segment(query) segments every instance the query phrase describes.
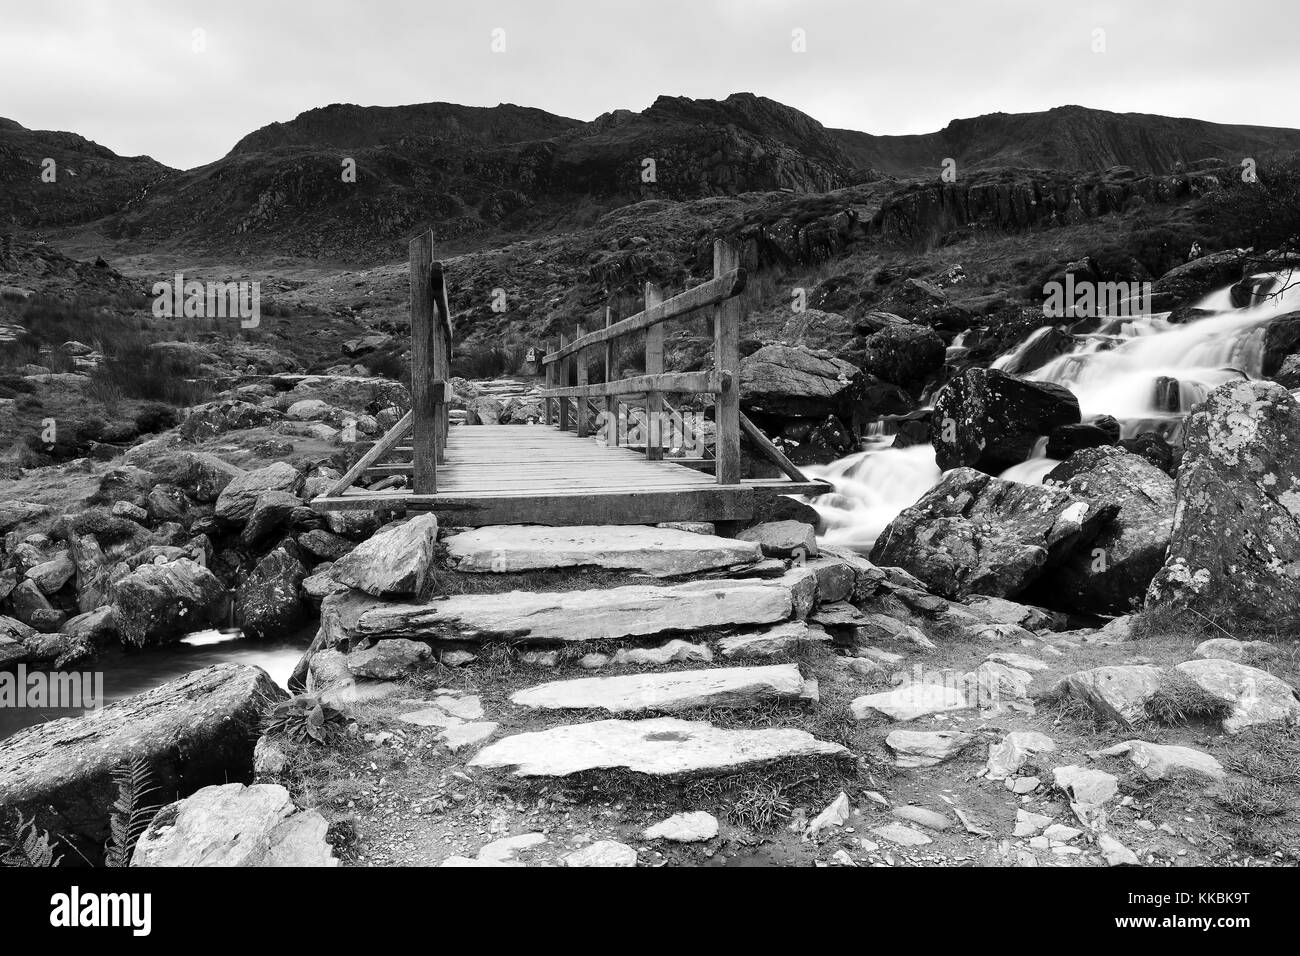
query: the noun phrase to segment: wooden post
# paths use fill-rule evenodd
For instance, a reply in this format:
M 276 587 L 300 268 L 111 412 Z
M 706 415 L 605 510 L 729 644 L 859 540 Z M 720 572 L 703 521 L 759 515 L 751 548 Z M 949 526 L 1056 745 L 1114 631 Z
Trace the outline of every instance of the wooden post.
M 436 492 L 436 477 L 438 433 L 435 381 L 440 338 L 433 277 L 433 235 L 430 230 L 412 240 L 409 245 L 411 349 L 411 385 L 413 428 L 413 490 L 415 494 L 431 494 Z
M 584 397 L 577 397 L 574 402 L 577 416 L 576 431 L 578 437 L 585 438 L 589 436 L 589 414 L 588 399 Z M 579 349 L 574 355 L 577 367 L 576 374 L 576 385 L 583 386 L 588 385 L 588 367 L 586 349 Z M 576 339 L 581 339 L 584 334 L 584 328 L 579 324 L 576 329 Z
M 546 426 L 550 426 L 554 420 L 553 411 L 553 399 L 546 397 L 543 401 L 543 422 Z M 557 363 L 553 362 L 545 365 L 545 384 L 546 390 L 555 387 L 555 371 Z M 547 343 L 547 352 L 552 353 L 559 350 L 551 343 Z
M 605 397 L 605 435 L 607 447 L 615 447 L 619 445 L 619 401 L 617 396 L 610 395 Z M 606 342 L 604 348 L 604 376 L 606 384 L 611 383 L 617 373 L 615 367 L 614 339 Z M 614 310 L 606 305 L 605 312 L 605 327 L 609 328 L 614 322 Z
M 437 439 L 436 452 L 436 462 L 440 465 L 445 464 L 445 453 L 449 427 L 449 412 L 444 388 L 450 379 L 450 362 L 452 346 L 451 314 L 442 262 L 434 262 L 433 267 L 433 298 L 439 315 L 434 334 L 434 355 L 432 370 L 438 388 L 435 392 L 435 419 Z
M 649 391 L 646 396 L 647 441 L 646 454 L 648 460 L 663 460 L 662 444 L 664 403 L 662 393 Z M 659 323 L 646 329 L 645 348 L 645 371 L 647 375 L 659 374 L 664 371 L 664 323 Z M 661 303 L 664 297 L 658 286 L 647 281 L 644 293 L 644 308 L 648 310 Z
M 558 400 L 558 409 L 559 431 L 568 431 L 569 417 L 568 399 L 562 397 Z M 569 359 L 565 358 L 553 363 L 557 367 L 556 372 L 558 381 L 556 387 L 569 387 L 568 374 Z M 561 350 L 567 343 L 567 337 L 561 332 L 559 343 Z
M 739 332 L 742 306 L 737 296 L 714 306 L 714 361 L 717 372 L 730 372 L 730 384 L 715 396 L 715 438 L 716 476 L 718 484 L 739 484 L 741 476 L 740 421 L 739 393 L 740 383 L 739 352 Z M 715 239 L 713 267 L 716 278 L 740 266 L 740 255 L 737 247 L 720 239 Z

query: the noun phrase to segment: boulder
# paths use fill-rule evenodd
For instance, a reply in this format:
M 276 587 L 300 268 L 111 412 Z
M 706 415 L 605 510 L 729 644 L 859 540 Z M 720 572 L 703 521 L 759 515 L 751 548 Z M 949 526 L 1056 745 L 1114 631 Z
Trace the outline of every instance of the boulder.
M 260 559 L 254 569 L 236 590 L 235 617 L 246 636 L 257 639 L 270 639 L 289 636 L 306 623 L 306 609 L 301 599 L 301 589 L 307 571 L 300 559 L 284 547 L 278 547 Z
M 568 854 L 563 859 L 565 867 L 584 867 L 617 868 L 635 867 L 637 863 L 637 852 L 635 848 L 617 841 L 601 840 Z
M 1092 614 L 1124 614 L 1141 604 L 1151 580 L 1164 564 L 1174 521 L 1175 481 L 1146 459 L 1112 446 L 1081 450 L 1048 473 L 1044 483 L 1058 483 L 1076 498 L 1089 502 L 1097 512 L 1117 505 L 1117 511 L 1103 522 L 1089 546 L 1075 550 L 1042 580 L 1043 592 L 1052 594 L 1055 606 Z
M 1218 659 L 1244 663 L 1270 658 L 1278 654 L 1278 648 L 1273 644 L 1262 640 L 1244 641 L 1228 638 L 1213 638 L 1202 642 L 1193 650 L 1193 657 L 1200 659 Z
M 679 843 L 702 842 L 715 838 L 719 832 L 719 822 L 712 814 L 702 811 L 695 811 L 676 814 L 644 830 L 642 839 L 649 840 L 661 839 Z
M 973 594 L 1013 598 L 1039 578 L 1049 566 L 1061 564 L 1074 550 L 1086 547 L 1119 509 L 1113 504 L 1098 506 L 1063 489 L 1028 485 L 994 478 L 969 468 L 958 468 L 944 475 L 938 485 L 893 520 L 875 543 L 870 559 L 878 566 L 899 566 L 919 578 L 928 590 L 957 601 Z
M 265 467 L 243 473 L 226 485 L 218 497 L 214 514 L 218 519 L 231 524 L 246 522 L 252 515 L 258 499 L 268 492 L 276 491 L 296 495 L 301 488 L 303 477 L 293 466 L 283 462 L 277 462 Z
M 1055 695 L 1070 694 L 1088 704 L 1101 714 L 1127 726 L 1137 725 L 1146 718 L 1146 704 L 1164 684 L 1164 674 L 1158 666 L 1135 664 L 1098 667 L 1073 673 L 1057 684 L 1050 693 Z
M 719 639 L 718 644 L 722 658 L 730 659 L 768 658 L 793 654 L 810 642 L 828 643 L 832 640 L 830 635 L 820 628 L 810 628 L 802 619 L 781 624 L 763 631 L 736 634 Z
M 800 417 L 823 418 L 835 411 L 839 403 L 837 398 L 861 371 L 849 362 L 805 348 L 773 344 L 762 347 L 740 362 L 740 398 L 742 406 L 751 411 L 782 418 Z
M 144 564 L 117 582 L 114 589 L 118 628 L 123 643 L 137 647 L 175 642 L 183 636 L 219 622 L 227 591 L 212 573 L 194 561 L 182 558 L 165 564 Z
M 680 575 L 761 560 L 762 552 L 757 544 L 682 530 L 634 525 L 622 526 L 553 527 L 512 525 L 485 527 L 457 534 L 447 539 L 448 552 L 462 572 L 512 572 L 582 566 L 639 570 L 662 576 Z
M 1189 747 L 1157 744 L 1140 740 L 1130 740 L 1100 751 L 1103 756 L 1127 756 L 1132 763 L 1147 780 L 1161 780 L 1170 779 L 1184 774 L 1201 776 L 1218 780 L 1226 776 L 1223 766 L 1213 756 Z
M 1176 301 L 1185 303 L 1203 296 L 1221 286 L 1240 279 L 1244 256 L 1233 249 L 1204 255 L 1170 269 L 1152 284 L 1153 294 L 1172 297 Z
M 784 520 L 761 523 L 745 529 L 737 536 L 740 541 L 756 543 L 761 548 L 762 554 L 771 557 L 781 557 L 816 558 L 818 553 L 814 527 L 806 523 L 792 520 Z
M 957 688 L 938 684 L 916 682 L 906 684 L 891 691 L 861 696 L 851 702 L 851 710 L 855 719 L 862 720 L 876 716 L 882 716 L 890 720 L 904 722 L 939 713 L 965 709 L 972 706 L 967 694 Z
M 1288 726 L 1300 723 L 1300 700 L 1292 686 L 1269 672 L 1235 662 L 1218 659 L 1188 661 L 1177 665 L 1174 669 L 1192 680 L 1211 696 L 1227 704 L 1230 710 L 1222 722 L 1225 733 L 1235 734 L 1251 727 L 1274 724 Z
M 987 762 L 987 779 L 998 780 L 1006 779 L 1017 774 L 1027 761 L 1036 754 L 1053 752 L 1056 748 L 1055 742 L 1044 734 L 1032 731 L 1014 731 L 1009 733 L 997 744 L 990 744 Z
M 162 808 L 141 835 L 132 854 L 131 867 L 310 867 L 339 865 L 326 838 L 328 823 L 316 810 L 298 810 L 285 787 L 277 785 L 234 783 L 204 787 L 190 796 Z
M 1185 606 L 1241 621 L 1273 622 L 1276 608 L 1300 605 L 1300 404 L 1281 386 L 1265 381 L 1237 381 L 1216 388 L 1184 421 L 1184 454 L 1176 482 L 1177 502 L 1167 559 L 1151 583 L 1147 597 L 1151 604 Z
M 294 494 L 285 490 L 271 490 L 263 493 L 257 497 L 240 537 L 246 547 L 253 548 L 273 537 L 286 526 L 295 509 L 301 506 L 301 500 Z
M 932 330 L 916 324 L 903 323 L 889 325 L 866 338 L 862 367 L 864 371 L 886 382 L 900 386 L 913 394 L 919 394 L 926 382 L 943 368 L 946 351 L 942 338 Z
M 429 645 L 416 641 L 396 638 L 378 641 L 372 647 L 350 651 L 346 658 L 347 669 L 355 676 L 379 680 L 395 680 L 409 675 L 431 658 L 432 652 Z
M 26 728 L 0 742 L 0 812 L 7 816 L 12 810 L 34 819 L 39 828 L 73 841 L 91 860 L 99 858 L 109 834 L 110 809 L 117 795 L 112 772 L 133 758 L 141 758 L 149 767 L 151 782 L 161 794 L 185 796 L 205 786 L 251 779 L 254 747 L 264 707 L 287 697 L 260 667 L 226 663 L 195 671 L 141 694 L 110 704 L 92 718 L 63 718 Z
M 337 559 L 330 573 L 336 581 L 378 597 L 415 595 L 423 589 L 432 566 L 438 529 L 438 519 L 431 513 L 417 516 L 380 532 Z
M 1068 389 L 1055 384 L 1023 380 L 994 369 L 970 367 L 948 382 L 936 396 L 931 421 L 931 441 L 936 451 L 936 459 L 941 471 L 966 466 L 995 475 L 1029 458 L 1038 439 L 1062 425 L 1077 424 L 1081 420 L 1078 400 Z
M 522 777 L 562 777 L 589 770 L 620 769 L 657 776 L 736 772 L 768 766 L 787 759 L 816 757 L 847 758 L 850 752 L 838 744 L 821 741 L 803 731 L 791 729 L 721 729 L 706 722 L 664 717 L 632 721 L 615 719 L 567 725 L 510 736 L 487 746 L 469 762 L 470 766 L 491 769 L 513 768 L 514 775 Z
M 201 442 L 231 431 L 255 428 L 269 424 L 282 418 L 281 413 L 269 407 L 236 400 L 220 400 L 197 406 L 189 410 L 179 429 L 179 435 L 183 440 L 193 443 Z
M 9 597 L 14 617 L 28 626 L 45 633 L 52 633 L 58 630 L 66 618 L 63 612 L 53 607 L 47 598 L 32 580 L 26 579 L 19 583 Z
M 234 480 L 244 474 L 244 470 L 210 454 L 184 451 L 175 451 L 149 458 L 145 462 L 158 479 L 179 488 L 191 499 L 200 503 L 209 503 L 217 501 L 222 491 Z
M 911 769 L 935 766 L 959 755 L 977 740 L 972 734 L 954 731 L 924 731 L 894 730 L 885 739 L 886 747 L 893 753 L 895 767 Z

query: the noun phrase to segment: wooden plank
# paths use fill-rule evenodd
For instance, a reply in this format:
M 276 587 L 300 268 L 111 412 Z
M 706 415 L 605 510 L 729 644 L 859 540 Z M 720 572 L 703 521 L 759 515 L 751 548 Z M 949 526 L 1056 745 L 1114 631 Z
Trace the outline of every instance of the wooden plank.
M 556 352 L 543 357 L 545 363 L 560 361 L 578 350 L 650 328 L 659 323 L 686 315 L 699 309 L 710 307 L 738 295 L 745 288 L 746 278 L 744 270 L 739 268 L 737 255 L 735 268 L 722 275 L 715 270 L 715 278 L 666 300 L 653 309 L 647 309 L 605 328 L 593 332 L 583 338 L 564 345 Z
M 742 411 L 739 416 L 739 422 L 742 429 L 777 466 L 790 478 L 794 481 L 803 482 L 808 480 L 805 474 L 785 456 Z
M 651 524 L 666 521 L 710 521 L 747 520 L 753 516 L 755 490 L 748 487 L 711 487 L 643 492 L 613 493 L 582 492 L 568 495 L 491 497 L 395 494 L 379 494 L 315 500 L 311 505 L 318 511 L 343 510 L 359 507 L 377 509 L 435 510 L 448 525 L 465 527 L 526 523 L 558 526 L 596 524 Z
M 739 386 L 739 332 L 742 308 L 739 299 L 729 298 L 714 307 L 714 366 L 717 371 L 732 373 L 732 381 L 715 395 L 715 456 L 717 460 L 716 479 L 719 484 L 733 484 L 739 481 L 741 473 Z M 714 275 L 722 277 L 739 268 L 739 251 L 737 247 L 718 238 L 714 244 Z
M 659 460 L 663 457 L 662 440 L 664 403 L 662 392 L 655 390 L 646 394 L 645 405 L 648 429 L 646 455 L 649 460 Z M 645 370 L 648 378 L 664 373 L 664 325 L 660 323 L 647 329 L 645 339 Z M 649 311 L 663 303 L 663 295 L 658 286 L 651 282 L 646 282 L 644 291 L 645 309 Z
M 588 398 L 610 395 L 628 396 L 658 391 L 671 393 L 694 394 L 717 393 L 728 388 L 731 380 L 730 374 L 720 374 L 715 370 L 690 372 L 665 372 L 655 375 L 646 375 L 609 382 L 572 387 L 551 389 L 548 393 L 557 397 Z
M 438 426 L 434 393 L 431 384 L 435 380 L 439 331 L 435 324 L 441 320 L 436 314 L 433 281 L 433 236 L 430 230 L 412 239 L 409 245 L 410 271 L 410 295 L 412 402 L 414 454 L 414 488 L 418 494 L 436 493 Z
M 340 479 L 326 491 L 326 496 L 334 496 L 342 494 L 364 473 L 377 461 L 386 455 L 389 451 L 412 428 L 413 418 L 412 413 L 407 412 L 386 435 L 372 445 Z

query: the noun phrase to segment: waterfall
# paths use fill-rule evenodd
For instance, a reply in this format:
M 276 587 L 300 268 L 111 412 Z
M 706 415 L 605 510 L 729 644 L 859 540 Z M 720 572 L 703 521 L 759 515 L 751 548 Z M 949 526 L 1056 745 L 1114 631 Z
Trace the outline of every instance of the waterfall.
M 1062 385 L 1077 395 L 1084 422 L 1107 413 L 1120 421 L 1123 438 L 1151 430 L 1167 435 L 1175 433 L 1187 412 L 1217 386 L 1234 379 L 1261 377 L 1266 326 L 1275 317 L 1300 309 L 1299 284 L 1273 297 L 1240 309 L 1232 306 L 1230 286 L 1211 293 L 1196 303 L 1196 308 L 1210 313 L 1185 324 L 1169 322 L 1170 313 L 1104 318 L 1096 331 L 1076 334 L 1073 348 L 1023 378 Z M 880 429 L 869 433 L 865 449 L 826 466 L 805 469 L 835 486 L 835 493 L 808 500 L 823 519 L 825 542 L 867 549 L 893 518 L 932 487 L 941 476 L 930 445 L 895 449 Z M 1030 459 L 1003 472 L 1002 478 L 1036 485 L 1058 462 L 1045 456 L 1046 439 L 1040 439 Z M 1013 368 L 1050 326 L 1041 327 L 992 363 L 992 368 Z M 1288 273 L 1258 275 L 1262 283 L 1294 281 Z M 963 334 L 949 349 L 950 359 L 966 340 Z

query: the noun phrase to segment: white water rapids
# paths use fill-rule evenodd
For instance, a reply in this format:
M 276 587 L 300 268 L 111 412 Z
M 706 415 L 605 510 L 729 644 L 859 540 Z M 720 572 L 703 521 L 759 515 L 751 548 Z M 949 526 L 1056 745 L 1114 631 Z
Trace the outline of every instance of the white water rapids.
M 1271 318 L 1300 309 L 1300 287 L 1287 272 L 1278 276 L 1287 287 L 1284 292 L 1245 308 L 1233 308 L 1228 287 L 1207 296 L 1195 305 L 1212 313 L 1185 324 L 1170 324 L 1168 314 L 1102 319 L 1098 332 L 1075 335 L 1074 348 L 1023 377 L 1066 386 L 1078 397 L 1083 422 L 1108 414 L 1119 420 L 1126 438 L 1148 430 L 1168 434 L 1176 429 L 1186 412 L 1217 386 L 1240 376 L 1261 377 L 1265 329 Z M 879 433 L 867 438 L 865 449 L 828 465 L 804 469 L 811 475 L 833 483 L 835 493 L 808 500 L 825 521 L 824 542 L 868 549 L 891 520 L 926 492 L 942 477 L 929 444 L 897 449 L 890 447 L 894 437 Z M 1041 439 L 1030 459 L 1005 471 L 1000 477 L 1037 485 L 1058 462 L 1045 456 L 1046 439 Z M 1014 367 L 1021 354 L 1048 330 L 1041 328 L 992 364 L 996 368 Z M 1156 387 L 1162 378 L 1166 379 L 1163 402 Z M 1175 411 L 1170 396 L 1176 390 L 1178 399 Z

